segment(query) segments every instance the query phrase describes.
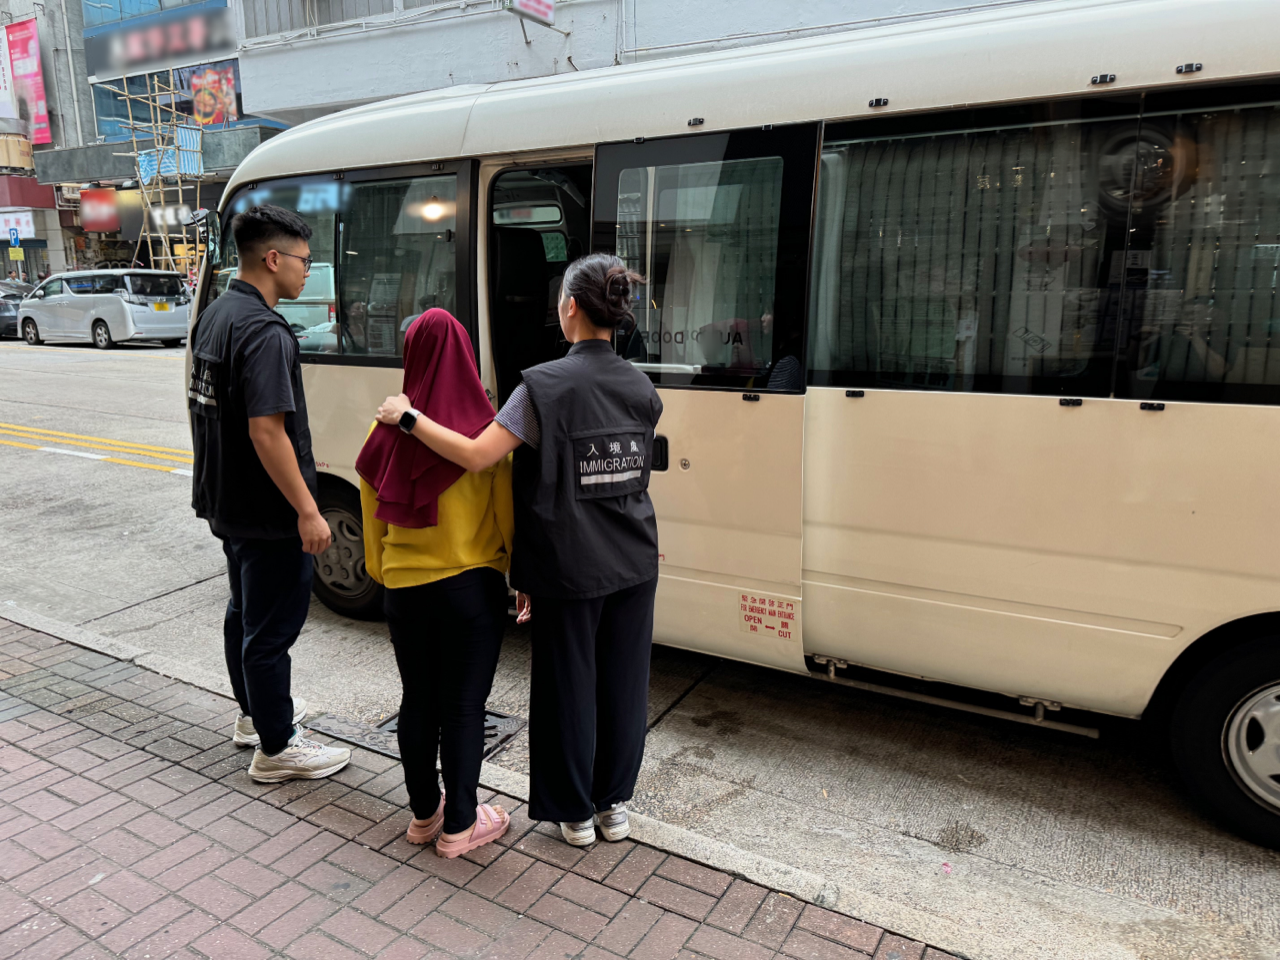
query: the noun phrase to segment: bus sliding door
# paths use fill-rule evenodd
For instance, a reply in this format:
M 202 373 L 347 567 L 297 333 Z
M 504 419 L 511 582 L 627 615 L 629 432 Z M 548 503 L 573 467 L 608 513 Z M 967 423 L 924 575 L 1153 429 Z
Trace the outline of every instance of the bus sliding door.
M 636 291 L 635 323 L 617 331 L 616 351 L 652 377 L 665 407 L 657 433 L 666 445 L 666 463 L 655 463 L 650 489 L 658 519 L 662 564 L 655 624 L 656 641 L 795 671 L 804 671 L 801 637 L 801 475 L 804 404 L 803 349 L 806 274 L 818 131 L 814 123 L 784 127 L 602 145 L 596 152 L 593 249 L 617 254 L 647 281 Z

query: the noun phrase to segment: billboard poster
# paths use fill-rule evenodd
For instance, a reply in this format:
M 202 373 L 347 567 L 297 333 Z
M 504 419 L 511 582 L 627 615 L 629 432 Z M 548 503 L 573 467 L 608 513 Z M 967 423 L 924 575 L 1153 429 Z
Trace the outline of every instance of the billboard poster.
M 218 124 L 239 119 L 236 103 L 236 71 L 234 63 L 224 63 L 191 68 L 188 84 L 192 93 L 192 114 L 197 123 L 204 125 Z
M 7 79 L 11 85 L 11 98 L 16 118 L 29 124 L 31 144 L 46 144 L 52 142 L 42 70 L 36 19 L 27 20 L 7 25 L 4 31 L 8 54 L 5 64 L 10 68 Z

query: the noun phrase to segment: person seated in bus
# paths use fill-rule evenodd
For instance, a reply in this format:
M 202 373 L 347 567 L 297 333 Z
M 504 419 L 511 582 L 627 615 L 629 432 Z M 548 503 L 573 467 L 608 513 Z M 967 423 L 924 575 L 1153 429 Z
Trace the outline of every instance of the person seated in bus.
M 613 351 L 614 330 L 632 317 L 632 287 L 642 280 L 613 255 L 593 254 L 568 265 L 558 306 L 560 329 L 572 345 L 566 357 L 530 367 L 492 424 L 476 436 L 469 423 L 449 425 L 428 414 L 417 415 L 410 396 L 388 397 L 377 413 L 380 423 L 403 423 L 424 446 L 471 471 L 486 471 L 515 451 L 513 488 L 517 542 L 510 576 L 522 615 L 532 612 L 532 663 L 530 817 L 559 822 L 563 838 L 575 846 L 594 842 L 598 825 L 605 840 L 619 841 L 630 833 L 625 804 L 633 795 L 644 752 L 658 552 L 656 517 L 647 491 L 654 435 L 663 405 L 648 377 Z
M 324 778 L 342 769 L 350 760 L 350 750 L 330 747 L 303 737 L 299 724 L 305 715 L 307 702 L 290 696 L 290 650 L 308 617 L 315 556 L 332 544 L 332 531 L 317 507 L 317 475 L 306 409 L 298 340 L 276 308 L 280 300 L 300 297 L 311 267 L 310 227 L 292 211 L 265 204 L 238 214 L 230 225 L 241 258 L 236 277 L 199 317 L 191 338 L 192 363 L 188 394 L 194 453 L 193 508 L 222 542 L 227 561 L 230 595 L 224 623 L 224 647 L 231 685 L 241 711 L 232 735 L 235 745 L 256 747 L 248 774 L 257 782 Z
M 1180 306 L 1178 319 L 1166 334 L 1157 323 L 1144 324 L 1141 334 L 1143 352 L 1150 360 L 1137 374 L 1140 380 L 1165 380 L 1187 383 L 1221 383 L 1234 366 L 1238 356 L 1241 334 L 1232 338 L 1227 316 L 1211 297 L 1200 296 L 1183 302 Z
M 485 705 L 496 670 L 507 613 L 506 582 L 513 532 L 510 459 L 498 458 L 481 471 L 469 473 L 410 435 L 415 421 L 427 417 L 470 438 L 489 426 L 495 415 L 480 382 L 469 337 L 460 323 L 445 310 L 429 309 L 408 328 L 404 343 L 403 409 L 395 419 L 374 424 L 355 464 L 361 483 L 366 569 L 372 578 L 385 586 L 385 609 L 403 690 L 397 733 L 413 817 L 407 831 L 407 842 L 421 845 L 436 840 L 436 854 L 450 859 L 503 836 L 511 819 L 501 807 L 476 803 L 484 740 Z M 437 750 L 440 758 L 445 790 L 436 783 Z

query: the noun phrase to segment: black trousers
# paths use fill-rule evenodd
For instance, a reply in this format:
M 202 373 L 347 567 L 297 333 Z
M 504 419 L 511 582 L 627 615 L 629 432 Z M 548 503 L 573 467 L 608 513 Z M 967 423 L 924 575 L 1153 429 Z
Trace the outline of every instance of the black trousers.
M 493 682 L 507 617 L 507 590 L 504 575 L 491 568 L 476 568 L 430 584 L 385 591 L 385 608 L 403 689 L 397 732 L 410 804 L 416 819 L 427 819 L 435 814 L 441 797 L 435 769 L 438 749 L 446 795 L 444 833 L 459 833 L 469 828 L 476 820 L 477 790 L 484 744 L 485 704 Z
M 230 538 L 223 541 L 231 592 L 224 620 L 224 648 L 230 681 L 242 714 L 251 716 L 265 754 L 272 755 L 284 750 L 294 733 L 293 710 L 290 687 L 291 663 L 289 651 L 305 622 L 308 613 L 314 565 L 313 557 L 303 551 L 300 537 L 277 540 Z
M 531 774 L 529 816 L 535 820 L 584 821 L 600 810 L 632 798 L 643 756 L 647 724 L 648 689 L 657 577 L 642 584 L 589 601 L 532 597 L 532 693 L 530 731 Z

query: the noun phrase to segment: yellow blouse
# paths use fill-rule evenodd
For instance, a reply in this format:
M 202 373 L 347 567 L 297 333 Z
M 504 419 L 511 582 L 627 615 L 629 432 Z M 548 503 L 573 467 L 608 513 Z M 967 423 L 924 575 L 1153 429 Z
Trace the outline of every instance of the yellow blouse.
M 438 498 L 438 526 L 422 528 L 405 528 L 388 524 L 375 516 L 378 503 L 374 489 L 362 479 L 360 484 L 367 572 L 374 580 L 392 589 L 416 586 L 440 580 L 473 568 L 491 567 L 505 574 L 508 569 L 514 529 L 510 455 L 485 471 L 464 474 Z

